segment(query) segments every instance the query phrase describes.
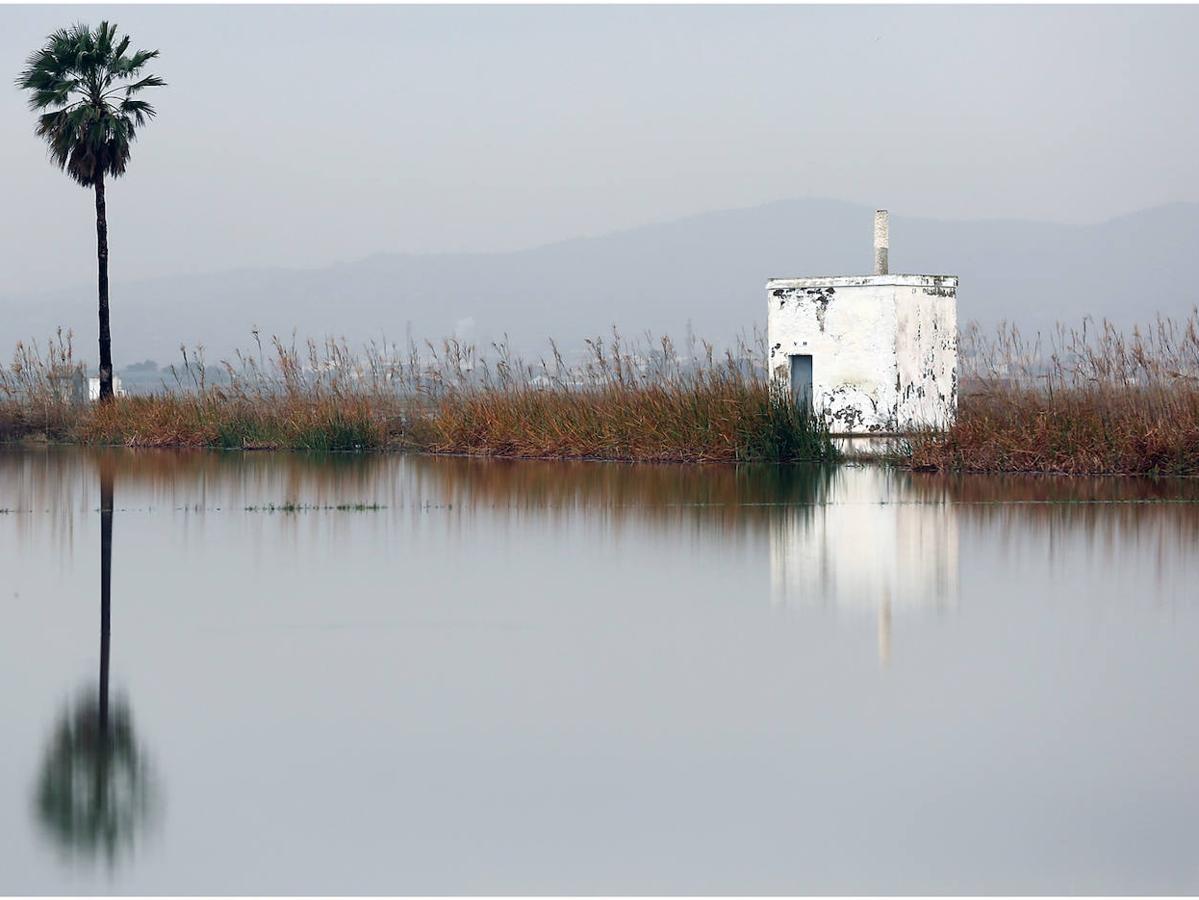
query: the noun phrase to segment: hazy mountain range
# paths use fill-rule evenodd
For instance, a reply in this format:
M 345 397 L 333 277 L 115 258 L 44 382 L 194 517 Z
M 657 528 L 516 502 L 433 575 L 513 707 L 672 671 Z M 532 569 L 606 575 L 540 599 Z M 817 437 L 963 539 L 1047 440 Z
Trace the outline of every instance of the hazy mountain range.
M 570 240 L 517 252 L 492 254 L 376 255 L 355 262 L 305 270 L 253 269 L 112 284 L 114 355 L 124 363 L 149 356 L 163 362 L 176 360 L 180 344 L 205 344 L 210 361 L 250 343 L 254 326 L 264 335 L 343 336 L 355 344 L 384 335 L 390 341 L 459 335 L 486 342 L 508 332 L 515 347 L 541 351 L 551 335 L 568 348 L 615 325 L 630 336 L 649 330 L 682 338 L 689 324 L 698 336 L 724 342 L 765 322 L 764 282 L 771 276 L 868 273 L 871 263 L 871 208 L 831 200 L 795 199 L 752 208 L 713 212 L 601 236 Z M 990 327 L 1005 318 L 1030 331 L 1089 315 L 1127 325 L 1152 319 L 1156 313 L 1185 317 L 1197 301 L 1189 276 L 1199 235 L 1199 205 L 1179 203 L 1084 226 L 1010 220 L 950 221 L 891 215 L 891 271 L 959 274 L 959 319 Z M 44 338 L 58 325 L 74 328 L 79 354 L 95 359 L 95 292 L 90 284 L 73 289 L 0 298 L 0 346 L 6 354 L 18 339 Z

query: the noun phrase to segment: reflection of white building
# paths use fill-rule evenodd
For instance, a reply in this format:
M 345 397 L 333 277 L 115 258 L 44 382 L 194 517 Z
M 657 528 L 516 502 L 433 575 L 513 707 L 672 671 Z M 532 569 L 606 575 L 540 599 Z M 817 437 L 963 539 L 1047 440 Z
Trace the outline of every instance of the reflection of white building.
M 958 587 L 958 528 L 956 508 L 940 497 L 921 496 L 905 486 L 907 475 L 876 466 L 839 469 L 822 505 L 788 508 L 772 524 L 770 543 L 773 602 L 781 606 L 828 609 L 839 615 L 876 617 L 879 629 L 880 656 L 889 657 L 891 617 L 949 610 L 956 606 Z

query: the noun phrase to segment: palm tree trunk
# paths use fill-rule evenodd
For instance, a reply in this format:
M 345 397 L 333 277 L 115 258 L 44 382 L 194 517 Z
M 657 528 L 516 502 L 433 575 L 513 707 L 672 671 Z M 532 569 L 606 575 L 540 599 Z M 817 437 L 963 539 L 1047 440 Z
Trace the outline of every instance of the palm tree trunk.
M 101 402 L 110 402 L 113 396 L 111 346 L 109 317 L 108 262 L 108 252 L 105 189 L 102 172 L 95 182 L 95 195 L 98 273 L 99 315 L 99 398 Z

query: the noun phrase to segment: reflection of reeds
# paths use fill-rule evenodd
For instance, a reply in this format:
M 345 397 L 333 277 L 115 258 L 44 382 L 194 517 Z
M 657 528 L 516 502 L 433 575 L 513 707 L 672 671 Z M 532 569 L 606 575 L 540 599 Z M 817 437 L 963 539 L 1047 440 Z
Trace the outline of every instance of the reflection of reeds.
M 968 330 L 962 340 L 963 390 L 956 423 L 945 433 L 931 432 L 913 437 L 911 463 L 918 468 L 982 471 L 1031 471 L 1075 474 L 1134 473 L 1170 475 L 1199 473 L 1199 311 L 1180 323 L 1159 318 L 1151 328 L 1126 335 L 1107 322 L 1097 326 L 1087 320 L 1081 329 L 1058 329 L 1050 338 L 1027 341 L 1015 327 L 1002 327 L 993 338 Z
M 1009 535 L 1032 535 L 1049 547 L 1061 536 L 1083 538 L 1088 545 L 1100 547 L 1106 555 L 1116 554 L 1121 548 L 1148 547 L 1182 558 L 1189 557 L 1199 537 L 1199 481 L 1192 479 L 1161 479 L 1093 476 L 1065 478 L 1018 473 L 985 475 L 957 473 L 913 472 L 910 476 L 910 495 L 930 500 L 938 495 L 956 506 L 959 520 L 965 524 L 992 529 L 1002 542 Z
M 811 505 L 826 502 L 838 468 L 825 465 L 678 466 L 565 460 L 535 462 L 454 456 L 282 453 L 227 454 L 198 450 L 151 450 L 91 447 L 79 449 L 50 446 L 0 452 L 0 498 L 16 512 L 38 514 L 13 516 L 15 528 L 30 529 L 95 508 L 94 470 L 98 463 L 110 466 L 121 487 L 122 507 L 163 511 L 270 511 L 357 511 L 358 506 L 387 518 L 422 509 L 500 511 L 517 514 L 563 516 L 599 511 L 614 520 L 646 519 L 660 523 L 693 521 L 734 532 L 751 522 L 764 522 L 774 508 L 784 505 Z M 911 478 L 906 473 L 894 472 L 895 478 Z
M 41 528 L 95 509 L 94 471 L 101 457 L 111 466 L 122 489 L 122 506 L 168 511 L 218 508 L 238 512 L 272 503 L 327 509 L 360 504 L 383 507 L 369 520 L 380 521 L 426 507 L 466 512 L 504 510 L 522 515 L 568 516 L 601 510 L 612 519 L 668 525 L 692 521 L 727 532 L 754 532 L 785 508 L 845 502 L 848 488 L 866 473 L 848 466 L 683 466 L 563 461 L 524 463 L 512 460 L 375 454 L 316 454 L 294 453 L 226 454 L 194 450 L 153 451 L 129 449 L 45 447 L 14 452 L 0 450 L 0 503 L 12 511 L 8 524 L 15 529 Z M 1142 520 L 1172 519 L 1188 539 L 1199 539 L 1199 480 L 1085 477 L 1066 479 L 1016 473 L 989 476 L 866 469 L 878 472 L 879 494 L 871 503 L 955 504 L 966 521 L 1008 517 L 1028 524 L 1055 521 L 1091 526 L 1119 520 L 1132 529 Z
M 1052 556 L 1060 546 L 1085 546 L 1111 557 L 1133 549 L 1160 560 L 1164 571 L 1192 558 L 1199 535 L 1199 480 L 1088 477 L 1067 479 L 1030 475 L 965 475 L 867 467 L 802 465 L 685 466 L 563 461 L 525 462 L 497 459 L 380 454 L 230 453 L 43 447 L 0 452 L 0 502 L 14 513 L 0 518 L 1 539 L 15 546 L 47 541 L 69 557 L 72 529 L 80 514 L 94 514 L 98 462 L 112 465 L 122 509 L 150 510 L 185 531 L 209 520 L 223 529 L 229 518 L 251 516 L 281 530 L 302 522 L 325 529 L 387 530 L 432 527 L 432 523 L 486 522 L 488 527 L 557 527 L 585 521 L 615 535 L 626 529 L 662 536 L 688 534 L 719 547 L 761 546 L 782 522 L 789 522 L 794 540 L 814 540 L 821 505 L 853 503 L 864 517 L 896 515 L 895 505 L 908 506 L 905 521 L 931 522 L 930 554 L 939 546 L 937 527 L 949 505 L 960 528 L 975 529 L 984 545 L 1001 547 L 1024 536 Z M 274 503 L 309 508 L 306 515 L 267 517 L 245 509 Z M 875 553 L 887 548 L 848 542 L 846 552 Z M 359 504 L 381 508 L 355 516 L 335 508 Z
M 73 402 L 49 383 L 50 366 L 19 359 L 11 370 L 0 370 L 0 418 L 10 436 L 41 433 L 53 439 L 147 447 L 287 448 L 325 451 L 395 447 L 445 453 L 495 456 L 705 462 L 830 459 L 837 455 L 823 425 L 770 387 L 762 368 L 745 362 L 765 355 L 743 345 L 719 359 L 709 345 L 683 359 L 668 339 L 628 346 L 615 333 L 611 339 L 590 341 L 585 361 L 568 366 L 558 351 L 534 364 L 516 357 L 506 345 L 493 345 L 490 356 L 454 339 L 400 355 L 371 345 L 355 356 L 343 342 L 309 343 L 301 348 L 274 339 L 271 352 L 241 353 L 219 368 L 219 380 L 200 354 L 184 352 L 181 366 L 170 370 L 175 383 L 152 396 L 124 398 L 96 408 Z M 30 414 L 39 403 L 54 413 Z

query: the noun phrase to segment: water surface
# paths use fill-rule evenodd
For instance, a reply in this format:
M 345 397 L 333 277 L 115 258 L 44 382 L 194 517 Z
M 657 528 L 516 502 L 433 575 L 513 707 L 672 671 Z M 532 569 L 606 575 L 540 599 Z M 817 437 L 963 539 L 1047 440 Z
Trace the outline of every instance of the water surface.
M 392 456 L 317 458 L 295 455 L 49 450 L 0 450 L 0 718 L 0 893 L 1054 893 L 1193 892 L 1199 889 L 1199 729 L 1191 696 L 1199 680 L 1199 492 L 1191 483 L 925 476 L 871 468 L 728 468 L 496 462 Z M 99 756 L 89 735 L 101 708 L 120 746 Z M 111 578 L 109 646 L 101 639 L 104 571 Z

